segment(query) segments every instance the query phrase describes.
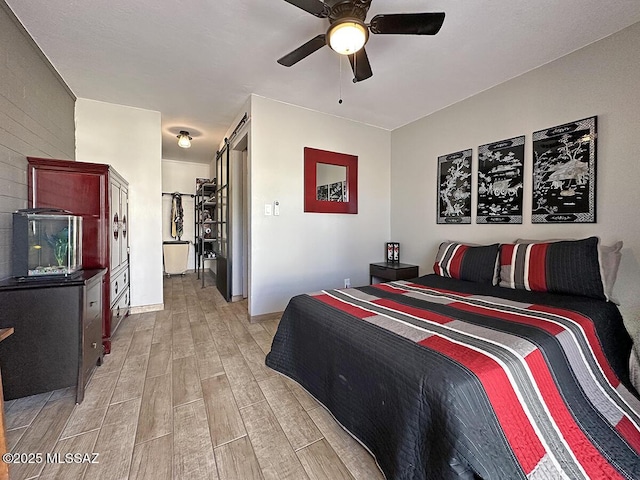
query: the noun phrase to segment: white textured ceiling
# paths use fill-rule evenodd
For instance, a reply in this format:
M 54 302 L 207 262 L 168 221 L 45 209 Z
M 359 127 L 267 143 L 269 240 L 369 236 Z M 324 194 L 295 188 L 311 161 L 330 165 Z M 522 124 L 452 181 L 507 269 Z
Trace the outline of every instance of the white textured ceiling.
M 446 20 L 437 36 L 404 36 L 372 35 L 366 47 L 375 76 L 358 84 L 352 84 L 348 62 L 344 63 L 341 83 L 339 56 L 326 47 L 290 68 L 277 65 L 277 59 L 326 29 L 329 23 L 280 0 L 7 0 L 8 4 L 73 91 L 79 97 L 160 111 L 162 115 L 163 158 L 205 163 L 211 159 L 223 135 L 251 93 L 389 129 L 393 129 L 494 86 L 640 21 L 640 0 L 373 0 L 367 20 L 377 13 L 446 12 Z M 194 137 L 191 150 L 177 148 L 175 135 L 184 128 Z M 341 84 L 343 103 L 338 105 Z

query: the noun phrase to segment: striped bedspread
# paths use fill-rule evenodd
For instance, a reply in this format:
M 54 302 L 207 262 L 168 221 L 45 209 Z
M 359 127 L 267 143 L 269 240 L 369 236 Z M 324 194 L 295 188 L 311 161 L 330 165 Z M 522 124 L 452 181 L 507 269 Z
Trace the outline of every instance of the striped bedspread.
M 455 478 L 606 479 L 640 479 L 640 403 L 626 380 L 625 363 L 630 344 L 618 312 L 613 304 L 591 299 L 518 291 L 430 276 L 411 282 L 403 281 L 353 289 L 323 291 L 293 298 L 283 317 L 266 364 L 296 380 L 328 408 L 341 423 L 371 450 L 388 479 Z

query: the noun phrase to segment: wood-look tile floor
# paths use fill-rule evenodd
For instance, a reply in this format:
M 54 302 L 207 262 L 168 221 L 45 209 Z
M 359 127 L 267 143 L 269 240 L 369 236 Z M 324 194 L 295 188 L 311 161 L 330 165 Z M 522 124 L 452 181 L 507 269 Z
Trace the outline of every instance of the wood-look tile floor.
M 293 479 L 384 479 L 370 454 L 335 422 L 329 413 L 296 384 L 266 367 L 263 362 L 278 324 L 277 318 L 252 325 L 246 320 L 246 302 L 227 304 L 213 285 L 202 289 L 194 273 L 164 279 L 165 310 L 130 316 L 122 322 L 112 341 L 112 352 L 95 372 L 87 387 L 83 404 L 75 405 L 75 388 L 52 392 L 5 402 L 8 448 L 15 453 L 41 453 L 58 452 L 64 460 L 66 453 L 98 453 L 97 463 L 31 463 L 10 465 L 11 480 L 32 479 L 220 479 Z

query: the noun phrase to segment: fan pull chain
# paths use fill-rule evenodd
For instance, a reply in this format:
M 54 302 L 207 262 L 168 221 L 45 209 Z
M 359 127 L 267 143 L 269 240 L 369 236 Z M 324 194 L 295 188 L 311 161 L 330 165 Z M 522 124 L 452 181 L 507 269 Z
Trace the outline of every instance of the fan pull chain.
M 354 74 L 353 83 L 356 83 L 357 81 L 357 60 L 357 56 L 354 52 L 353 57 L 353 70 Z
M 342 55 L 338 55 L 339 61 L 339 98 L 338 103 L 341 104 L 343 103 L 342 96 Z

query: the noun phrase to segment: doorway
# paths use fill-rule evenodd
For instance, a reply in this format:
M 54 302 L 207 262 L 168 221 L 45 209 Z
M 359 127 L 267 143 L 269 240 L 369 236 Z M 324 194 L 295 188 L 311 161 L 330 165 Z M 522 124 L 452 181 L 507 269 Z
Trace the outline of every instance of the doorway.
M 248 147 L 248 132 L 234 145 L 231 152 L 230 169 L 230 257 L 233 268 L 231 272 L 231 301 L 238 301 L 249 298 L 249 202 Z

